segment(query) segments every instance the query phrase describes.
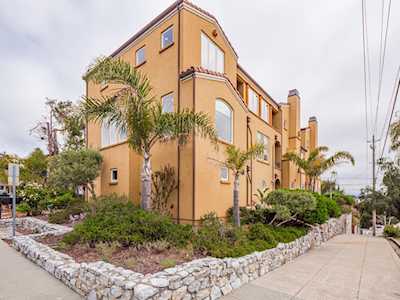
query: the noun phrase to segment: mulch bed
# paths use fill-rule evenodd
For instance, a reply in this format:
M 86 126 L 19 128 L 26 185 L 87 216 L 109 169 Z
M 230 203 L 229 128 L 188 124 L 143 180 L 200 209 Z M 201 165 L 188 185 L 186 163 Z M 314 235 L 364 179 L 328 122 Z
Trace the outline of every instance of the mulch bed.
M 139 249 L 132 247 L 123 248 L 119 247 L 114 248 L 115 251 L 106 251 L 113 253 L 104 254 L 100 247 L 96 248 L 91 248 L 87 245 L 76 244 L 76 245 L 69 247 L 60 246 L 60 241 L 62 240 L 62 236 L 47 236 L 36 240 L 47 245 L 56 250 L 64 253 L 70 256 L 79 263 L 84 262 L 93 262 L 101 260 L 143 274 L 154 273 L 170 267 L 202 257 L 199 255 L 195 255 L 189 251 L 176 249 L 172 248 L 168 249 L 157 249 L 146 247 Z

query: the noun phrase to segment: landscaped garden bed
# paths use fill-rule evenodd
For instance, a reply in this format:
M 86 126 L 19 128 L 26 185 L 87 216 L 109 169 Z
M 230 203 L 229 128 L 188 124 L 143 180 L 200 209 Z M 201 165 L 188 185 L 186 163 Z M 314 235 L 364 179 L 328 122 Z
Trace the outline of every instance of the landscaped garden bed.
M 326 224 L 308 226 L 291 220 L 282 226 L 268 225 L 274 221 L 273 205 L 249 210 L 242 209 L 242 227 L 236 227 L 229 223 L 222 222 L 212 214 L 205 216 L 198 228 L 173 223 L 170 217 L 141 210 L 125 199 L 114 197 L 105 197 L 91 203 L 84 220 L 74 226 L 73 230 L 69 227 L 50 223 L 31 217 L 18 219 L 18 225 L 38 233 L 15 237 L 12 241 L 13 247 L 80 294 L 91 299 L 201 299 L 205 298 L 216 299 L 236 288 L 284 264 L 337 234 L 345 232 L 350 219 L 346 214 L 337 219 L 327 219 L 329 215 L 323 201 L 304 217 Z M 290 195 L 290 203 L 296 200 L 297 194 L 284 191 L 270 197 L 279 196 L 283 205 L 283 198 Z M 3 225 L 11 225 L 10 221 L 2 220 Z M 303 202 L 305 194 L 299 193 Z M 279 216 L 278 222 L 283 223 Z

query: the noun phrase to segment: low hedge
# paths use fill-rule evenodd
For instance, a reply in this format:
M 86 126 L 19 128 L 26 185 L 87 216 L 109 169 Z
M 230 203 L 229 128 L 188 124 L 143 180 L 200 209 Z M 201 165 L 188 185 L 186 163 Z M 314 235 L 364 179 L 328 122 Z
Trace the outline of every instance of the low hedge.
M 384 228 L 384 236 L 387 237 L 400 238 L 400 228 L 396 227 L 392 225 L 386 225 Z
M 117 242 L 124 246 L 139 246 L 151 242 L 163 240 L 168 242 L 172 246 L 181 247 L 185 247 L 191 239 L 193 233 L 190 225 L 184 225 L 174 224 L 170 218 L 154 212 L 147 212 L 137 207 L 132 203 L 122 198 L 118 199 L 113 197 L 100 199 L 96 203 L 92 205 L 91 210 L 81 224 L 76 225 L 73 231 L 65 236 L 64 240 L 67 244 L 86 243 L 93 247 L 96 243 L 105 242 Z
M 118 243 L 123 247 L 132 246 L 136 247 L 145 246 L 160 241 L 166 242 L 169 247 L 184 248 L 192 248 L 196 253 L 216 257 L 238 257 L 257 251 L 261 251 L 275 247 L 280 242 L 290 242 L 307 233 L 306 228 L 292 227 L 275 227 L 259 223 L 249 225 L 238 228 L 231 225 L 222 223 L 214 214 L 210 214 L 203 218 L 199 227 L 194 230 L 190 225 L 175 224 L 170 217 L 164 216 L 154 212 L 144 211 L 125 199 L 113 197 L 107 197 L 93 203 L 83 222 L 74 226 L 74 230 L 64 236 L 63 242 L 67 244 L 87 243 L 93 248 L 99 243 Z

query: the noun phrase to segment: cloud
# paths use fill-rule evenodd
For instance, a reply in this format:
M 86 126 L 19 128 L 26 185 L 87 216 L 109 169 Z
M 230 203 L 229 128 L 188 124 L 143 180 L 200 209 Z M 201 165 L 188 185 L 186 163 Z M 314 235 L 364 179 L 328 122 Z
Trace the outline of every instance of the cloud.
M 328 146 L 333 150 L 347 150 L 354 154 L 357 164 L 356 168 L 345 166 L 339 168 L 339 177 L 356 179 L 364 177 L 362 184 L 345 188 L 352 191 L 363 186 L 368 181 L 367 168 L 365 134 L 361 16 L 360 2 L 344 0 L 330 1 L 306 0 L 256 0 L 248 2 L 221 0 L 199 0 L 194 2 L 217 17 L 238 52 L 240 64 L 258 80 L 277 102 L 285 101 L 289 89 L 296 88 L 301 92 L 303 126 L 312 114 L 318 117 L 320 129 L 320 143 Z M 0 12 L 0 34 L 2 41 L 0 48 L 0 79 L 3 85 L 0 94 L 0 150 L 25 155 L 41 143 L 27 133 L 44 112 L 45 97 L 76 100 L 84 93 L 84 86 L 81 76 L 90 62 L 100 54 L 109 54 L 171 3 L 167 0 L 121 1 L 92 0 L 88 1 L 27 1 L 17 0 L 3 3 Z M 392 0 L 392 16 L 378 122 L 379 134 L 385 116 L 396 70 L 399 63 L 400 40 L 395 38 L 400 35 L 400 20 L 397 13 L 400 9 L 400 3 Z M 373 87 L 372 110 L 374 114 L 376 102 L 377 60 L 379 49 L 380 4 L 368 1 L 368 13 Z

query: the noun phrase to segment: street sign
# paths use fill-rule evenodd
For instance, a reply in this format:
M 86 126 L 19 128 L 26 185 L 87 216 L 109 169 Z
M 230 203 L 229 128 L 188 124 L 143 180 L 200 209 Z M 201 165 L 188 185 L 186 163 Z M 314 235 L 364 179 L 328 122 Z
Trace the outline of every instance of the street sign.
M 8 166 L 8 177 L 19 177 L 20 170 L 19 168 L 19 164 L 11 163 L 9 163 Z
M 14 163 L 9 163 L 8 168 L 9 183 L 11 180 L 11 184 L 13 188 L 12 191 L 12 199 L 13 197 L 12 206 L 12 214 L 13 220 L 12 224 L 13 224 L 12 228 L 13 236 L 15 236 L 16 224 L 16 189 L 17 181 L 19 181 L 19 165 Z

